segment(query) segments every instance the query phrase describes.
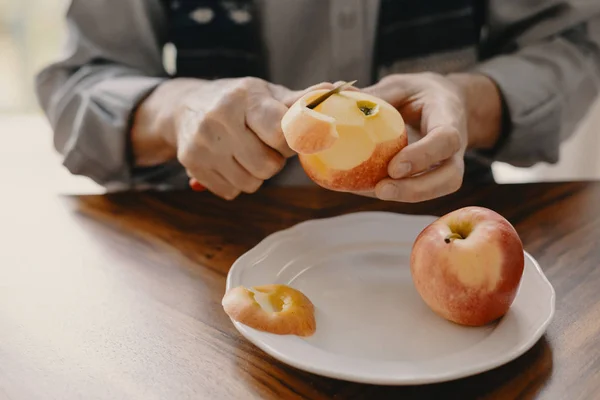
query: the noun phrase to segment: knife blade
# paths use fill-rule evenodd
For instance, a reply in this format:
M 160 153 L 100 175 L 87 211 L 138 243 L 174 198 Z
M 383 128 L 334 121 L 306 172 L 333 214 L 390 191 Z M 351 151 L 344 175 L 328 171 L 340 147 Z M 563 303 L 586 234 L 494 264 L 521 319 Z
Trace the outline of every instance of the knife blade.
M 350 87 L 355 83 L 358 81 L 356 80 L 353 81 L 344 83 L 339 85 L 333 89 L 316 98 L 316 99 L 310 102 L 306 107 L 310 109 L 313 109 L 326 100 L 334 94 L 336 94 Z

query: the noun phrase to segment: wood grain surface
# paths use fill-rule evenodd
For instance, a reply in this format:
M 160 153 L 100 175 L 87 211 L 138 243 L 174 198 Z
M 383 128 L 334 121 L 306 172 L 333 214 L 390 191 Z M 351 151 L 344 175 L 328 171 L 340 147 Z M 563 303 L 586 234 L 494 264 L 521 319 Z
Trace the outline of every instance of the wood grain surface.
M 229 203 L 205 193 L 132 193 L 77 197 L 21 196 L 17 193 L 3 194 L 2 220 L 3 244 L 0 260 L 0 399 L 226 399 L 517 399 L 600 399 L 600 183 L 579 182 L 466 187 L 452 196 L 420 204 L 397 204 L 312 188 L 267 188 Z M 536 257 L 557 292 L 556 315 L 546 334 L 531 350 L 515 361 L 480 375 L 443 384 L 403 387 L 383 387 L 343 382 L 295 370 L 269 357 L 240 336 L 220 307 L 227 272 L 234 260 L 271 233 L 305 220 L 368 210 L 385 210 L 404 213 L 440 215 L 465 205 L 481 205 L 498 211 L 516 226 L 527 250 Z

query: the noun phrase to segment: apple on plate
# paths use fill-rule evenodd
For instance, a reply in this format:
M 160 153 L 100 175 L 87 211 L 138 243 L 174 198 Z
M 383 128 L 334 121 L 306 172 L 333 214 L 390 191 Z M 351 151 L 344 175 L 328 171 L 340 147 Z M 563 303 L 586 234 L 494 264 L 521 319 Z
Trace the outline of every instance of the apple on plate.
M 328 90 L 315 90 L 306 94 L 295 102 L 282 118 L 282 129 L 289 147 L 297 153 L 303 169 L 312 180 L 324 188 L 339 191 L 368 192 L 373 190 L 378 182 L 388 176 L 388 165 L 391 160 L 408 142 L 404 120 L 401 115 L 392 105 L 377 97 L 356 90 L 347 90 L 333 95 L 313 109 L 306 107 L 309 103 Z
M 502 216 L 487 208 L 471 206 L 459 209 L 442 216 L 424 229 L 418 236 L 413 245 L 411 256 L 411 273 L 415 287 L 424 301 L 435 313 L 448 320 L 462 325 L 473 326 L 481 326 L 486 325 L 504 316 L 512 304 L 517 293 L 524 270 L 524 254 L 522 242 L 514 227 Z

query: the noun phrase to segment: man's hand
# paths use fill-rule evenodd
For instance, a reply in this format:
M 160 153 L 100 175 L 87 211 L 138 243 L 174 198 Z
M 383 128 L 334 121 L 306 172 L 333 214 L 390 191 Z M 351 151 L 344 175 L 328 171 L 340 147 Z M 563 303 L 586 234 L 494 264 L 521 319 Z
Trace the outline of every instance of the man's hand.
M 471 75 L 458 75 L 447 77 L 431 73 L 390 75 L 375 85 L 364 89 L 364 91 L 386 100 L 398 109 L 408 125 L 418 131 L 422 138 L 406 147 L 395 156 L 388 166 L 389 178 L 378 183 L 374 195 L 380 199 L 404 202 L 420 202 L 449 194 L 461 188 L 464 172 L 464 155 L 467 148 L 482 148 L 491 147 L 496 140 L 500 127 L 501 104 L 499 94 L 493 82 L 486 77 Z
M 143 104 L 137 114 L 132 135 L 134 142 L 134 152 L 137 137 L 140 163 L 144 161 L 144 143 L 142 137 L 154 129 L 142 129 L 150 124 L 143 124 L 144 119 L 159 121 L 154 126 L 155 134 L 185 168 L 194 186 L 201 185 L 224 199 L 233 199 L 242 192 L 253 193 L 267 180 L 279 172 L 285 164 L 285 159 L 294 154 L 287 145 L 281 129 L 281 120 L 290 105 L 306 91 L 294 92 L 280 86 L 274 85 L 257 78 L 240 78 L 210 81 L 192 80 L 173 80 L 162 85 Z M 329 88 L 331 84 L 322 84 L 306 89 Z

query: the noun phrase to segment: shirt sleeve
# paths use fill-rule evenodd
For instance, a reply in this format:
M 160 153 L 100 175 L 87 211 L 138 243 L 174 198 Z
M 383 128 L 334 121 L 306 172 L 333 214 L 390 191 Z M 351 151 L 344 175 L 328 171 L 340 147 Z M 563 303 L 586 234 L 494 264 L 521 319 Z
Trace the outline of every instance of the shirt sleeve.
M 130 121 L 132 113 L 139 102 L 168 77 L 162 65 L 162 49 L 166 27 L 165 12 L 160 0 L 102 0 L 96 1 L 72 0 L 68 8 L 66 17 L 68 30 L 63 55 L 40 72 L 36 78 L 36 91 L 40 104 L 52 126 L 55 148 L 63 155 L 63 164 L 71 173 L 86 176 L 107 187 L 114 184 L 130 187 L 137 181 L 143 181 L 147 175 L 157 175 L 156 171 L 133 171 L 128 162 Z
M 523 47 L 511 54 L 496 56 L 478 66 L 475 70 L 490 77 L 497 85 L 502 95 L 505 106 L 505 124 L 504 135 L 494 151 L 477 154 L 489 160 L 500 161 L 521 167 L 529 167 L 539 162 L 556 163 L 559 159 L 560 144 L 576 130 L 576 126 L 585 116 L 600 92 L 600 18 L 595 17 L 570 29 Z

